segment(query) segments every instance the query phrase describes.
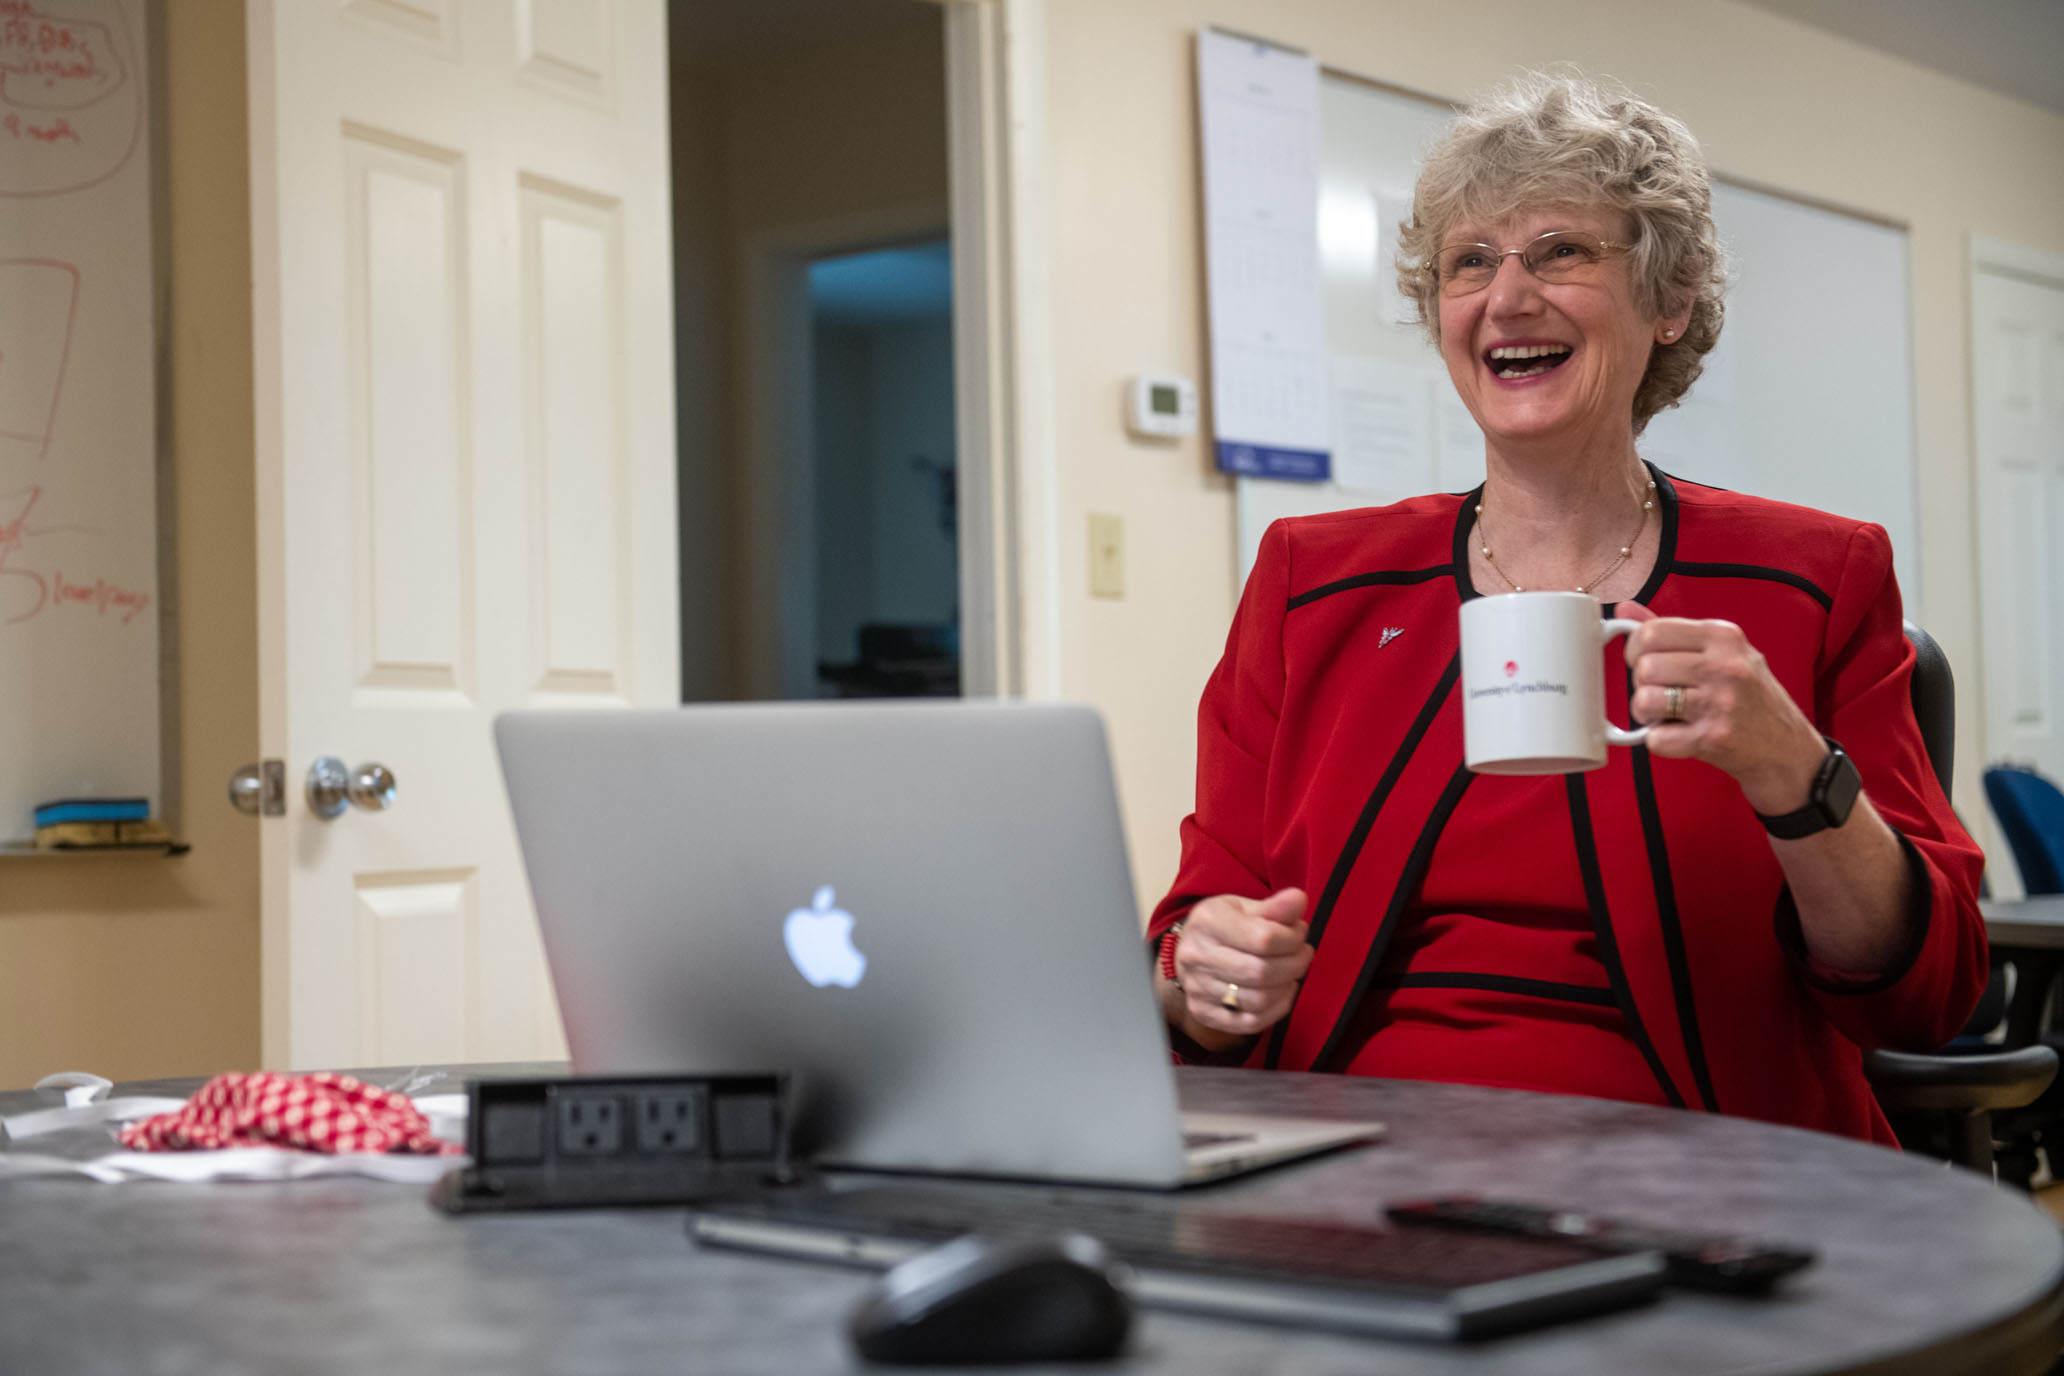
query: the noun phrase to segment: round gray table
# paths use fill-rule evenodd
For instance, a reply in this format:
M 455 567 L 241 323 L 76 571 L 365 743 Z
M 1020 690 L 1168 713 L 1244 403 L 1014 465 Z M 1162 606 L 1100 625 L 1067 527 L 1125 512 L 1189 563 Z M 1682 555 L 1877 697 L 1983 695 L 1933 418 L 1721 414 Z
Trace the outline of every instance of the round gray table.
M 2064 1234 L 2026 1198 L 1940 1164 L 1839 1139 L 1739 1120 L 1602 1101 L 1409 1082 L 1191 1069 L 1178 1072 L 1186 1105 L 1387 1121 L 1389 1141 L 1184 1195 L 1184 1206 L 1319 1216 L 1375 1216 L 1386 1199 L 1464 1190 L 1535 1199 L 1681 1228 L 1740 1232 L 1816 1245 L 1822 1259 L 1767 1300 L 1672 1293 L 1648 1307 L 1462 1347 L 1374 1341 L 1146 1312 L 1122 1361 L 1051 1371 L 1564 1374 L 1774 1372 L 2042 1372 L 2064 1338 Z M 858 1369 L 842 1338 L 842 1318 L 870 1281 L 864 1272 L 692 1248 L 679 1209 L 444 1216 L 428 1207 L 422 1189 L 352 1179 L 241 1185 L 104 1184 L 44 1177 L 0 1183 L 0 1371 L 30 1373 L 695 1372 L 788 1375 Z M 106 1138 L 83 1132 L 35 1139 L 29 1147 L 81 1157 L 107 1150 Z M 0 1114 L 57 1104 L 55 1093 L 0 1093 Z M 198 1081 L 130 1085 L 117 1092 L 185 1093 Z M 557 1066 L 494 1066 L 476 1073 L 551 1073 Z M 375 1083 L 400 1084 L 405 1072 L 360 1072 Z M 460 1087 L 460 1070 L 430 1091 Z

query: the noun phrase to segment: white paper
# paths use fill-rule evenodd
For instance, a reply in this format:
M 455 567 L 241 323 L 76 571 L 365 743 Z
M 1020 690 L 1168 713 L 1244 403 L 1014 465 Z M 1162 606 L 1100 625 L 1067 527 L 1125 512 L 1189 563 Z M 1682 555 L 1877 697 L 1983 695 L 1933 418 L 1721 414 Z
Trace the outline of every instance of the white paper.
M 106 1123 L 120 1123 L 182 1109 L 187 1101 L 177 1097 L 133 1096 L 27 1112 L 0 1118 L 9 1140 L 22 1140 L 55 1132 Z
M 397 1183 L 426 1184 L 470 1162 L 465 1156 L 382 1153 L 323 1154 L 272 1147 L 244 1147 L 212 1150 L 171 1152 L 114 1151 L 85 1161 L 38 1153 L 0 1152 L 0 1179 L 29 1176 L 80 1175 L 106 1184 L 147 1179 L 175 1183 L 280 1181 L 342 1176 L 361 1176 Z
M 1397 283 L 1396 260 L 1398 225 L 1411 217 L 1412 193 L 1408 190 L 1385 190 L 1377 195 L 1377 258 L 1375 284 L 1378 309 L 1384 325 L 1418 329 L 1415 310 L 1400 291 Z
M 1442 375 L 1433 382 L 1439 434 L 1438 489 L 1448 492 L 1468 491 L 1484 481 L 1486 473 L 1485 445 L 1483 435 L 1473 416 L 1454 391 L 1449 379 Z
M 443 1094 L 412 1096 L 412 1102 L 428 1121 L 432 1135 L 444 1141 L 464 1144 L 469 1110 L 469 1097 L 465 1092 Z
M 1220 445 L 1323 456 L 1328 437 L 1325 339 L 1318 225 L 1319 93 L 1317 63 L 1308 56 L 1206 30 L 1199 37 L 1198 59 L 1204 174 L 1205 234 L 1212 367 L 1211 386 L 1213 431 Z
M 99 1102 L 107 1098 L 113 1087 L 113 1082 L 90 1072 L 66 1071 L 46 1075 L 32 1087 L 37 1090 L 62 1089 L 67 1106 L 78 1106 Z
M 1333 366 L 1333 481 L 1339 486 L 1390 501 L 1425 492 L 1433 482 L 1434 457 L 1427 371 L 1367 356 L 1336 356 Z

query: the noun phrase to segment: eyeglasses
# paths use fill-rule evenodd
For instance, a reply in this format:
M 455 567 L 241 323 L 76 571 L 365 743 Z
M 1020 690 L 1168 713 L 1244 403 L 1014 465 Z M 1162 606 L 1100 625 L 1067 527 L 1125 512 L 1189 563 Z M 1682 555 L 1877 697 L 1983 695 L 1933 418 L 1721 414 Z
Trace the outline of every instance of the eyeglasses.
M 1629 250 L 1631 245 L 1608 242 L 1593 234 L 1579 231 L 1556 231 L 1541 235 L 1520 248 L 1502 249 L 1478 243 L 1452 245 L 1441 248 L 1434 258 L 1435 271 L 1443 296 L 1463 296 L 1483 290 L 1494 280 L 1506 256 L 1518 255 L 1526 269 L 1543 282 L 1560 282 L 1581 279 L 1597 268 L 1609 254 Z

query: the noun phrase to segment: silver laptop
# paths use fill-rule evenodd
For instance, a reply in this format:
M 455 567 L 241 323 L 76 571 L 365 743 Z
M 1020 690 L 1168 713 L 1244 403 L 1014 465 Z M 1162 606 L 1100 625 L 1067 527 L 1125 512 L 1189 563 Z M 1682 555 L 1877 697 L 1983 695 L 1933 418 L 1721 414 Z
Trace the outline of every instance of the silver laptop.
M 1168 1187 L 1213 1178 L 1378 1135 L 1378 1125 L 1180 1113 L 1134 900 L 1102 724 L 1087 707 L 961 702 L 723 705 L 652 711 L 513 713 L 496 721 L 496 739 L 576 1072 L 608 1074 L 786 1070 L 794 1076 L 796 1149 L 840 1166 Z

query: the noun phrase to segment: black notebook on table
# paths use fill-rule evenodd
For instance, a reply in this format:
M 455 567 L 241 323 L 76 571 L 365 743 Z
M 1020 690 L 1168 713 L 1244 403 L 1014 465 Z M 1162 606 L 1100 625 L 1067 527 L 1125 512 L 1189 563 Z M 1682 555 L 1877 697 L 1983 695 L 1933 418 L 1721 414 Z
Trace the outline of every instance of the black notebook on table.
M 1133 1271 L 1133 1296 L 1142 1305 L 1215 1316 L 1419 1339 L 1466 1339 L 1502 1333 L 1639 1302 L 1655 1296 L 1665 1276 L 1664 1259 L 1655 1251 L 1609 1256 L 1570 1243 L 1369 1222 L 1338 1222 L 1223 1212 L 1163 1198 L 1101 1198 L 1019 1187 L 940 1188 L 923 1184 L 885 1184 L 842 1189 L 801 1188 L 699 1207 L 689 1220 L 690 1235 L 703 1244 L 884 1269 L 939 1243 L 970 1233 L 1009 1239 L 1077 1232 L 1096 1237 Z

